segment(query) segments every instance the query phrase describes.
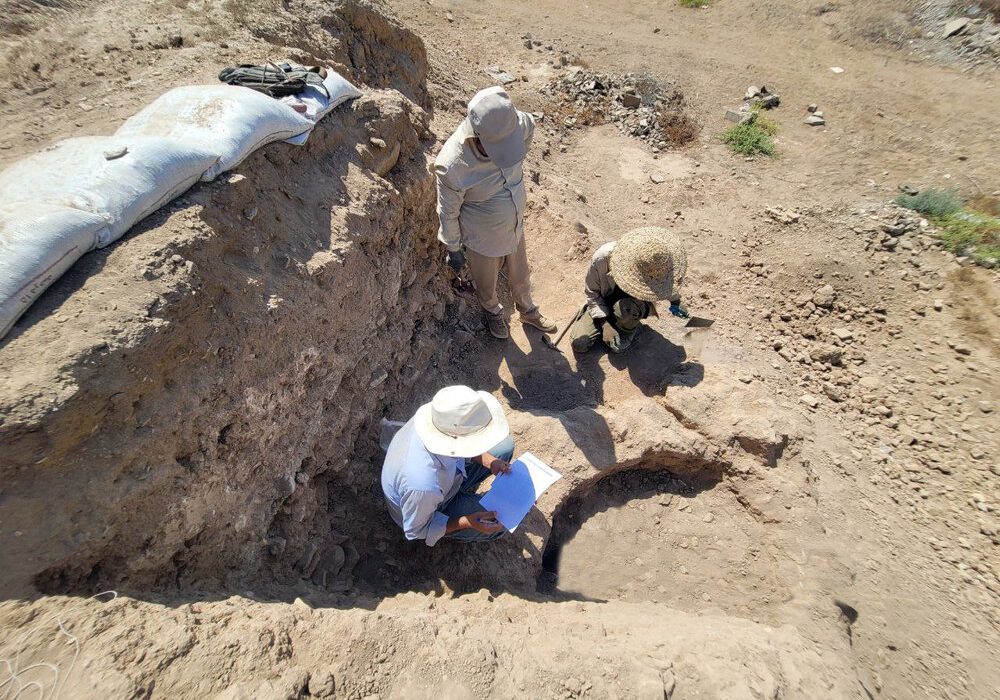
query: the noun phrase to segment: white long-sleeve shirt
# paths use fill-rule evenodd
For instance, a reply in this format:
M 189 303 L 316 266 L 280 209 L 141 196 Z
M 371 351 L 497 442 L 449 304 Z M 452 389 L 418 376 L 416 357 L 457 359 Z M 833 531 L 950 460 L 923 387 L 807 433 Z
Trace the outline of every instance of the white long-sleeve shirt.
M 489 159 L 479 154 L 473 145 L 474 132 L 468 120 L 464 120 L 443 146 L 434 163 L 434 170 L 437 176 L 437 207 L 440 223 L 438 238 L 451 251 L 457 251 L 463 245 L 485 257 L 503 257 L 513 254 L 523 234 L 523 221 L 526 204 L 526 195 L 523 179 L 523 161 L 508 168 L 500 168 Z M 525 127 L 525 142 L 529 145 L 535 128 L 531 115 L 519 112 L 519 118 Z
M 399 429 L 389 445 L 381 474 L 381 483 L 391 517 L 403 530 L 406 540 L 424 539 L 428 546 L 433 546 L 446 532 L 448 516 L 438 510 L 439 506 L 452 498 L 459 490 L 466 476 L 464 459 L 431 454 L 426 448 L 416 431 L 413 418 Z

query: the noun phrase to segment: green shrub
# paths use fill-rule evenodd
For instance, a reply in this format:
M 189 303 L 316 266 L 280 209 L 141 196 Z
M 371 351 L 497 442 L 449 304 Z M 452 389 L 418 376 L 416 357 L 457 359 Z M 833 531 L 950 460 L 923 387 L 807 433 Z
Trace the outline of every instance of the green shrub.
M 948 250 L 958 255 L 967 255 L 981 265 L 991 259 L 995 262 L 1000 259 L 1000 218 L 972 212 L 958 212 L 945 216 L 932 216 L 931 219 L 938 229 L 938 236 Z
M 900 194 L 894 201 L 899 205 L 932 217 L 947 217 L 962 211 L 963 203 L 953 190 L 942 190 L 931 188 L 920 192 L 914 195 Z
M 697 8 L 707 6 L 711 0 L 679 0 L 679 5 L 686 7 L 692 7 Z
M 772 137 L 777 131 L 777 125 L 772 120 L 755 115 L 751 120 L 728 129 L 723 133 L 721 138 L 733 152 L 747 156 L 761 155 L 772 156 L 776 155 L 776 148 Z

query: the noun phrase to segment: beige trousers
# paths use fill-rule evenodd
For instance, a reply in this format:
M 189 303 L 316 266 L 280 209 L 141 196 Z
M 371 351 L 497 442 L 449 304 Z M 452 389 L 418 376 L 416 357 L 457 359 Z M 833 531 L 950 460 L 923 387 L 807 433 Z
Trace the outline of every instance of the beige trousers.
M 467 263 L 472 279 L 475 284 L 477 297 L 485 311 L 495 314 L 501 313 L 503 309 L 497 296 L 498 275 L 501 270 L 505 270 L 516 309 L 523 315 L 530 316 L 537 313 L 538 309 L 531 296 L 530 273 L 527 259 L 524 236 L 522 236 L 515 251 L 510 255 L 503 257 L 490 257 L 484 256 L 470 249 L 466 250 Z

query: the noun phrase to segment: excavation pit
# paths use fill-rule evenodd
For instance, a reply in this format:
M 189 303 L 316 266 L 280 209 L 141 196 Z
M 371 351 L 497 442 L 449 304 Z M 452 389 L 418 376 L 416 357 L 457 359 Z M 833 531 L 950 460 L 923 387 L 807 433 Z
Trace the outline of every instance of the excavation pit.
M 756 616 L 788 598 L 787 586 L 778 576 L 777 551 L 768 544 L 767 527 L 741 505 L 730 484 L 711 472 L 676 474 L 666 469 L 636 469 L 618 471 L 568 496 L 553 516 L 552 535 L 545 548 L 544 570 L 538 581 L 540 589 L 558 596 L 599 601 L 647 601 L 687 611 L 717 608 L 735 615 Z

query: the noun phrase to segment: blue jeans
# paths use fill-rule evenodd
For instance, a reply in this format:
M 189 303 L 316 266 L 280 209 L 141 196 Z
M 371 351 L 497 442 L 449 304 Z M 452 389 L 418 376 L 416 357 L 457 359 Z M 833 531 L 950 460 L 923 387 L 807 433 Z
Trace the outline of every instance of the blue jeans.
M 476 489 L 491 473 L 489 469 L 476 462 L 466 459 L 466 477 L 460 489 L 452 499 L 444 504 L 439 510 L 451 519 L 457 517 L 483 511 L 479 496 L 476 495 Z M 504 534 L 506 529 L 492 534 L 486 534 L 472 528 L 468 528 L 446 534 L 445 537 L 467 542 L 488 541 L 496 539 Z M 508 436 L 488 452 L 494 456 L 508 462 L 512 459 L 514 451 L 514 444 L 512 438 Z

